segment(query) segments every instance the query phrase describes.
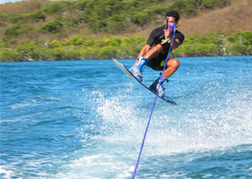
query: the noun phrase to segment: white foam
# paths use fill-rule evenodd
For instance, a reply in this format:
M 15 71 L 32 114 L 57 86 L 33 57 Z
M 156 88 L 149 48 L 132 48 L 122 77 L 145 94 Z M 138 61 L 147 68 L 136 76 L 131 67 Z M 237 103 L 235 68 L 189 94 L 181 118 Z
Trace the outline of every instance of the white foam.
M 210 94 L 211 89 L 206 89 L 209 90 L 202 93 L 195 94 L 194 99 L 185 102 L 182 97 L 179 106 L 168 106 L 161 102 L 157 102 L 151 121 L 147 135 L 142 156 L 149 157 L 161 155 L 169 156 L 175 153 L 200 152 L 223 149 L 233 146 L 252 143 L 252 114 L 251 110 L 252 106 L 251 99 L 248 98 L 249 94 L 245 95 L 241 90 L 240 94 L 236 91 L 226 95 L 224 99 L 215 99 L 214 94 L 219 95 L 216 91 Z M 80 172 L 90 178 L 107 174 L 112 173 L 110 178 L 126 178 L 131 176 L 138 154 L 152 106 L 151 102 L 146 103 L 145 98 L 140 98 L 128 93 L 132 92 L 129 88 L 126 94 L 119 92 L 108 97 L 107 96 L 108 91 L 102 91 L 98 90 L 93 92 L 86 101 L 95 104 L 90 111 L 94 114 L 94 119 L 87 119 L 92 121 L 88 125 L 90 130 L 98 130 L 102 134 L 90 137 L 97 142 L 100 141 L 103 146 L 93 151 L 96 155 L 92 155 L 84 157 L 71 163 L 73 169 L 79 164 L 88 168 L 91 166 L 98 167 L 88 172 Z M 90 145 L 91 149 L 95 143 L 84 141 L 85 145 Z M 85 114 L 80 110 L 79 117 L 84 120 Z M 169 176 L 183 176 L 183 174 L 166 174 Z M 102 121 L 102 123 L 91 126 L 96 121 Z M 211 82 L 214 87 L 220 83 Z M 99 171 L 96 176 L 93 172 L 93 170 Z M 154 96 L 150 94 L 147 98 L 149 99 Z M 80 131 L 84 135 L 86 130 Z M 92 151 L 87 149 L 87 153 Z M 103 152 L 108 153 L 106 156 Z M 84 129 L 84 125 L 80 128 Z M 116 156 L 119 152 L 120 156 Z M 87 136 L 83 135 L 84 139 Z
M 14 172 L 12 170 L 6 169 L 5 168 L 5 167 L 0 165 L 0 173 L 3 174 L 3 179 L 7 179 L 12 178 L 13 175 L 14 177 Z
M 133 170 L 132 166 L 126 165 L 128 164 L 119 160 L 115 160 L 116 156 L 109 155 L 105 154 L 97 154 L 99 155 L 94 155 L 84 156 L 79 158 L 75 160 L 70 161 L 70 163 L 62 166 L 61 169 L 65 172 L 61 172 L 52 178 L 78 178 L 81 176 L 89 179 L 110 178 L 124 178 L 131 175 L 132 170 Z M 118 175 L 114 177 L 114 173 L 119 173 Z
M 227 98 L 225 103 L 218 108 L 216 108 L 216 103 L 209 103 L 208 108 L 195 108 L 191 107 L 184 109 L 180 107 L 171 108 L 164 114 L 164 106 L 158 106 L 158 109 L 154 111 L 147 136 L 145 145 L 153 155 L 160 154 L 167 154 L 175 152 L 186 152 L 192 150 L 208 150 L 247 143 L 252 143 L 252 138 L 251 133 L 252 129 L 251 110 L 252 105 L 242 101 L 237 102 L 238 98 Z M 106 140 L 112 142 L 125 142 L 131 145 L 135 145 L 141 143 L 142 139 L 148 119 L 149 110 L 139 107 L 139 102 L 129 101 L 121 102 L 117 97 L 109 99 L 104 99 L 103 103 L 97 109 L 97 113 L 101 115 L 102 119 L 106 122 L 107 127 L 111 127 L 116 132 L 110 136 L 106 136 Z

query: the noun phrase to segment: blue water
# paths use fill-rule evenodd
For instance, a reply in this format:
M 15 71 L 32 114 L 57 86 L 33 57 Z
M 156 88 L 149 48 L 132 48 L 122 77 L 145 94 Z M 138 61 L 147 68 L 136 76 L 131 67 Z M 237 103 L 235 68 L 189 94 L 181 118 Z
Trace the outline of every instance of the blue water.
M 13 178 L 34 178 L 77 179 L 81 178 L 90 179 L 131 178 L 138 155 L 146 126 L 155 96 L 133 80 L 128 78 L 109 60 L 87 60 L 80 61 L 29 62 L 19 63 L 1 63 L 1 172 L 0 177 L 4 179 Z M 167 178 L 171 179 L 218 178 L 252 178 L 252 56 L 241 56 L 239 57 L 217 57 L 179 58 L 181 65 L 178 71 L 170 78 L 170 82 L 166 86 L 167 94 L 177 102 L 178 106 L 173 106 L 159 99 L 156 104 L 142 154 L 136 178 Z M 158 77 L 159 73 L 146 68 L 144 72 L 144 83 L 148 85 Z M 119 60 L 129 67 L 134 63 L 133 59 Z

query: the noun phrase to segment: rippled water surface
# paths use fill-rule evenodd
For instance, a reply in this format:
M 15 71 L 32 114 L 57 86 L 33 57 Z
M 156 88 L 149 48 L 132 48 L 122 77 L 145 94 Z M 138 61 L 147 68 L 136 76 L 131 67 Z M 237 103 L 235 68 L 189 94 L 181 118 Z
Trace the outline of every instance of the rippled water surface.
M 1 63 L 1 164 L 1 178 L 72 178 L 103 179 L 131 178 L 138 155 L 146 126 L 155 96 L 133 80 L 128 78 L 113 64 L 112 60 L 88 60 L 84 61 L 68 61 L 13 63 Z M 179 70 L 170 78 L 170 82 L 165 85 L 167 94 L 177 102 L 178 106 L 173 106 L 158 99 L 152 117 L 137 173 L 137 178 L 179 178 L 184 179 L 193 178 L 252 178 L 252 56 L 241 56 L 239 57 L 217 57 L 179 58 L 181 64 Z M 148 85 L 158 77 L 159 73 L 145 67 L 144 74 L 144 83 Z M 133 59 L 119 60 L 129 67 L 134 63 Z

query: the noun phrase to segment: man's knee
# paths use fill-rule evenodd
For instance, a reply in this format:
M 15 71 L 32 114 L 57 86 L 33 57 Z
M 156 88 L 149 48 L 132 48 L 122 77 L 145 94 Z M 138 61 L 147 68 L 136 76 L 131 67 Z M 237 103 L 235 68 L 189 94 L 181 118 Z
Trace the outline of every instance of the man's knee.
M 178 67 L 179 69 L 180 63 L 177 59 L 169 59 L 168 64 L 168 66 L 170 66 L 177 69 Z

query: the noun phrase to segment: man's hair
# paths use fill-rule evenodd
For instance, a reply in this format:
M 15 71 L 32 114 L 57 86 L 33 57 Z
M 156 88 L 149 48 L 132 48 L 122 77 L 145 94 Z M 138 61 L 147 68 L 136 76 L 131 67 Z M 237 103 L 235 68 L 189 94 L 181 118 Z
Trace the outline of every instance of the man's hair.
M 178 21 L 180 17 L 178 12 L 174 10 L 171 10 L 166 13 L 166 17 L 169 16 L 174 17 L 175 18 L 175 22 L 177 22 Z

